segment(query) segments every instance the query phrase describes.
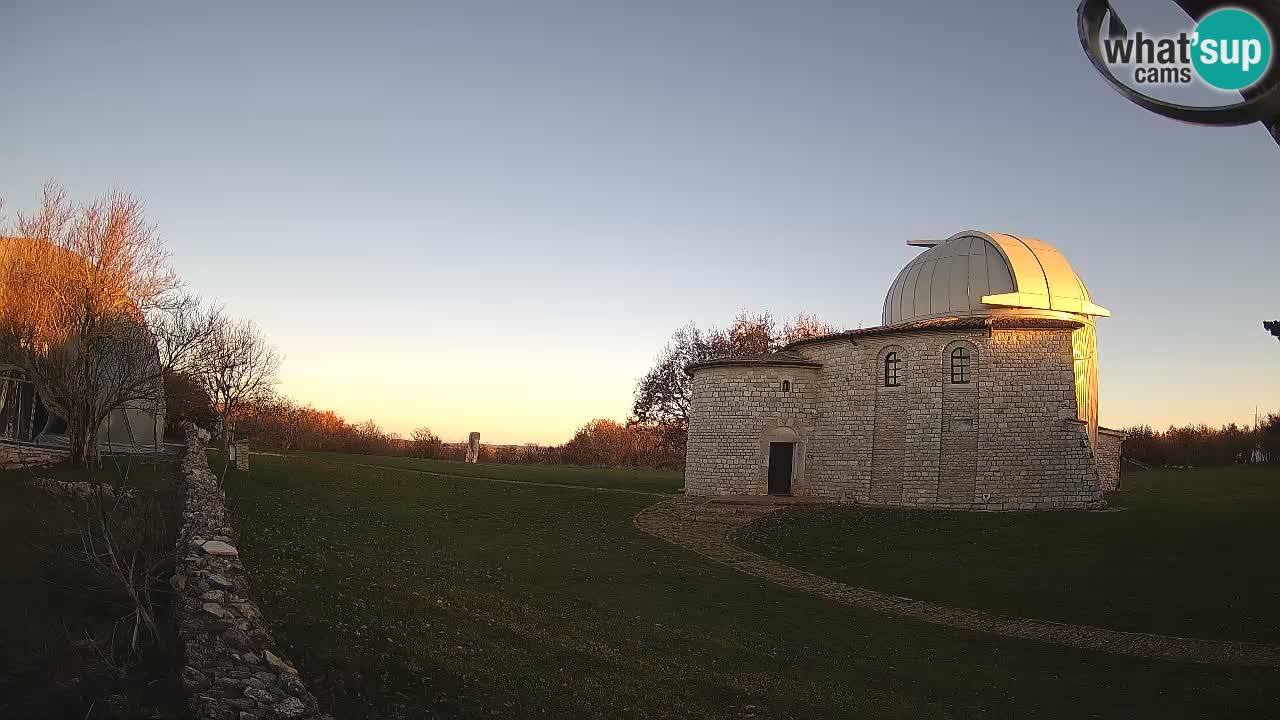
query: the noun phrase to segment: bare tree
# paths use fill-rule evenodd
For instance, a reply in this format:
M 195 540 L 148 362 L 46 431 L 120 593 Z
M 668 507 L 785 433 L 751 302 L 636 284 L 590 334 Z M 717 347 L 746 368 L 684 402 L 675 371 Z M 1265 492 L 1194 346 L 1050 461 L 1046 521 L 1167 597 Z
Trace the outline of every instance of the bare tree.
M 148 324 L 155 339 L 165 397 L 165 409 L 173 427 L 179 427 L 182 422 L 198 420 L 197 415 L 211 404 L 203 385 L 197 379 L 205 363 L 204 353 L 211 347 L 210 338 L 226 320 L 222 307 L 204 304 L 197 296 L 186 293 L 173 293 L 156 304 L 148 314 Z M 156 414 L 154 431 L 157 438 L 162 437 L 165 429 L 160 426 L 160 416 Z
M 150 641 L 163 644 L 163 637 L 157 622 L 157 592 L 164 569 L 169 563 L 172 546 L 166 527 L 166 516 L 152 496 L 128 491 L 126 477 L 119 481 L 114 492 L 104 490 L 105 485 L 97 484 L 88 496 L 68 499 L 66 506 L 78 527 L 79 543 L 75 553 L 76 559 L 89 568 L 91 575 L 101 584 L 85 589 L 124 594 L 131 606 L 132 624 L 128 645 L 130 654 L 136 656 L 141 646 L 143 630 Z
M 677 330 L 648 373 L 638 383 L 629 424 L 651 428 L 661 437 L 668 448 L 683 448 L 687 438 L 688 414 L 692 393 L 692 380 L 684 371 L 689 364 L 726 357 L 755 355 L 768 352 L 776 346 L 777 334 L 772 317 L 768 313 L 752 314 L 742 310 L 728 330 L 722 331 L 713 328 L 704 332 L 692 323 Z
M 421 426 L 411 431 L 411 450 L 414 457 L 437 458 L 442 454 L 443 442 L 429 427 Z
M 154 335 L 161 366 L 166 375 L 176 373 L 191 374 L 199 372 L 204 363 L 204 354 L 211 346 L 210 339 L 227 320 L 224 311 L 220 306 L 204 304 L 198 297 L 184 293 L 175 293 L 156 304 L 148 314 L 148 323 Z
M 692 394 L 692 381 L 683 370 L 690 364 L 715 358 L 715 352 L 706 336 L 715 332 L 705 333 L 693 323 L 676 330 L 668 343 L 659 354 L 653 366 L 637 385 L 630 424 L 654 427 L 670 448 L 681 447 L 686 443 L 689 407 Z
M 802 340 L 840 333 L 840 329 L 823 321 L 811 314 L 802 311 L 791 320 L 784 323 L 781 341 L 783 345 Z
M 242 403 L 268 400 L 273 394 L 281 359 L 277 350 L 251 320 L 237 321 L 225 320 L 220 322 L 208 333 L 205 347 L 200 354 L 202 366 L 198 375 L 213 398 L 220 417 L 224 448 L 230 447 L 235 413 Z
M 783 333 L 779 333 L 771 314 L 741 311 L 727 330 L 702 330 L 692 323 L 676 331 L 647 374 L 638 381 L 629 425 L 649 428 L 659 436 L 669 450 L 678 450 L 684 447 L 687 437 L 688 415 L 692 394 L 692 381 L 684 369 L 691 364 L 715 359 L 756 355 L 776 351 L 788 342 L 839 331 L 811 315 L 803 313 L 784 325 Z
M 97 465 L 97 430 L 111 411 L 128 406 L 150 407 L 162 401 L 161 363 L 146 320 L 148 314 L 178 283 L 167 262 L 167 254 L 153 227 L 145 222 L 141 200 L 116 190 L 85 204 L 71 203 L 60 185 L 46 184 L 39 209 L 32 214 L 18 214 L 16 229 L 18 236 L 0 240 L 0 357 L 20 367 L 36 383 L 47 406 L 67 420 L 71 464 L 92 469 Z

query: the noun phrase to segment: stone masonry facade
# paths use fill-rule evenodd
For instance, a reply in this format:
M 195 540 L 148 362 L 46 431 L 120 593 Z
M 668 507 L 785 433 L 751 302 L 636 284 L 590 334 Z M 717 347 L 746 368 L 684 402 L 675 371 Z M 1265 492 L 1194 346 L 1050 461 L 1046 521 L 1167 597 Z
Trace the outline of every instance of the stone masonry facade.
M 795 440 L 792 494 L 845 502 L 981 510 L 1081 509 L 1101 507 L 1105 503 L 1087 425 L 1078 419 L 1071 328 L 993 328 L 894 331 L 891 327 L 867 336 L 838 336 L 793 347 L 797 362 L 709 365 L 693 370 L 685 492 L 702 496 L 766 494 L 769 441 Z M 950 352 L 964 346 L 971 358 L 971 383 L 951 383 Z M 898 387 L 884 386 L 885 358 L 890 351 L 898 354 L 900 382 Z
M 818 415 L 815 402 L 819 377 L 816 369 L 801 367 L 780 367 L 744 368 L 706 368 L 697 374 L 690 412 L 686 473 L 686 493 L 708 495 L 766 494 L 768 449 L 774 430 L 785 427 L 795 431 L 797 444 L 793 466 L 799 479 L 806 455 L 806 439 L 812 436 Z M 789 384 L 789 391 L 782 390 L 784 380 Z M 698 479 L 691 487 L 688 478 Z
M 1098 436 L 1097 459 L 1099 478 L 1102 488 L 1106 492 L 1112 492 L 1120 489 L 1120 465 L 1122 453 L 1122 444 L 1127 436 L 1124 432 L 1107 428 L 1099 428 Z

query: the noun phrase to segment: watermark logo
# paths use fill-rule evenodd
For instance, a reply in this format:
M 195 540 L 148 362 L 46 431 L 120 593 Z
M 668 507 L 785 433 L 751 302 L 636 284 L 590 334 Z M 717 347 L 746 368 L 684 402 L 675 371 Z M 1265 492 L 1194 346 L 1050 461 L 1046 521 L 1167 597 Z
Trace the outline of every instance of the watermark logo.
M 1258 82 L 1270 67 L 1273 56 L 1272 36 L 1259 16 L 1245 9 L 1229 7 L 1216 10 L 1204 16 L 1191 31 L 1185 31 L 1172 36 L 1149 36 L 1140 31 L 1133 34 L 1102 38 L 1103 53 L 1108 66 L 1129 68 L 1132 82 L 1139 85 L 1191 85 L 1195 78 L 1214 88 L 1229 91 L 1245 90 Z

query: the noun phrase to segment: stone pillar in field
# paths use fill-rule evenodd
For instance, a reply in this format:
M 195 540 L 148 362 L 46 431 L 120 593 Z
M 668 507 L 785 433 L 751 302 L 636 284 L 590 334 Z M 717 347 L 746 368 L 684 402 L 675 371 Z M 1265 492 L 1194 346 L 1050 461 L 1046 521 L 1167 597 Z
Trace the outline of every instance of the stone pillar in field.
M 470 432 L 465 462 L 470 463 L 477 463 L 480 445 L 480 432 Z
M 249 470 L 249 443 L 246 441 L 238 441 L 232 443 L 230 450 L 232 458 L 235 464 L 237 471 L 246 472 Z

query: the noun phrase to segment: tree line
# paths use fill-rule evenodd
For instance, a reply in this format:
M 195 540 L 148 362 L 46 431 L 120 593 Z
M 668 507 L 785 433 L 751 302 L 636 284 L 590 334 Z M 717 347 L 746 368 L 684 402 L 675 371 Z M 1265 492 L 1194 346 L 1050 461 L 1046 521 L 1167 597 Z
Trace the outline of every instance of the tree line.
M 1165 467 L 1173 466 L 1186 467 L 1218 466 L 1259 461 L 1280 463 L 1280 413 L 1269 413 L 1265 420 L 1256 420 L 1252 427 L 1231 423 L 1215 428 L 1202 423 L 1170 427 L 1163 431 L 1154 431 L 1150 425 L 1133 426 L 1125 429 L 1127 436 L 1122 449 L 1123 457 L 1146 465 Z M 1280 320 L 1262 322 L 1263 329 L 1280 341 Z
M 298 450 L 421 457 L 431 459 L 462 461 L 466 453 L 466 443 L 444 441 L 428 427 L 417 427 L 406 437 L 384 429 L 376 421 L 351 422 L 331 410 L 322 410 L 276 395 L 243 403 L 235 412 L 233 421 L 237 431 L 249 437 L 254 445 L 290 451 Z M 589 466 L 639 467 L 677 467 L 683 463 L 683 449 L 673 452 L 651 428 L 620 423 L 609 419 L 594 419 L 581 426 L 567 442 L 557 445 L 507 445 L 481 444 L 479 458 L 481 462 L 512 464 L 567 464 Z M 198 396 L 189 418 L 196 422 L 217 417 L 209 400 Z
M 600 418 L 587 421 L 562 445 L 480 445 L 479 461 L 509 464 L 567 464 L 588 466 L 683 467 L 691 386 L 684 369 L 692 362 L 773 352 L 794 341 L 840 331 L 806 312 L 779 324 L 769 313 L 741 311 L 727 328 L 700 328 L 692 323 L 677 330 L 650 370 L 638 383 L 631 416 L 624 422 Z M 376 421 L 351 422 L 330 410 L 321 410 L 269 392 L 236 405 L 230 417 L 231 423 L 258 445 L 289 450 L 327 451 L 377 455 L 397 455 L 463 461 L 467 445 L 442 441 L 429 427 L 418 427 L 407 437 L 385 430 Z M 172 395 L 193 398 L 179 414 L 201 425 L 216 417 L 215 402 L 187 390 Z
M 1218 466 L 1259 461 L 1280 462 L 1280 413 L 1272 413 L 1252 427 L 1232 423 L 1216 428 L 1203 424 L 1170 427 L 1163 431 L 1156 431 L 1146 425 L 1124 429 L 1128 436 L 1123 445 L 1123 457 L 1148 465 L 1163 467 L 1173 466 L 1186 467 Z

